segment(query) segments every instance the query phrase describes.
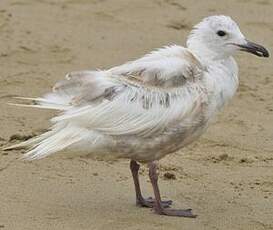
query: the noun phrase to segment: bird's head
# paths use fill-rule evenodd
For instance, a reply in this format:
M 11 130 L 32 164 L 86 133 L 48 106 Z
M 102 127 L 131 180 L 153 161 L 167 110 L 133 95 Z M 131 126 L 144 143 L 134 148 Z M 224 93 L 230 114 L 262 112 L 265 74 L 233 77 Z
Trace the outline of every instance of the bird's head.
M 241 32 L 238 26 L 229 16 L 211 16 L 204 19 L 198 24 L 194 27 L 189 36 L 187 41 L 187 45 L 196 55 L 201 56 L 205 56 L 206 58 L 219 59 L 234 55 L 235 52 L 239 50 L 248 52 L 261 57 L 269 57 L 269 52 L 262 46 L 255 43 L 249 41 L 245 37 Z

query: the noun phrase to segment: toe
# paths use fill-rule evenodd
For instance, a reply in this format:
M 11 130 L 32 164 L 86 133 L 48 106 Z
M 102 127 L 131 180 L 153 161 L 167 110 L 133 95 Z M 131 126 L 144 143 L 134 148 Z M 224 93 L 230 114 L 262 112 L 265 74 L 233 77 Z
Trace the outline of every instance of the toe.
M 178 210 L 174 209 L 163 209 L 159 210 L 155 210 L 158 214 L 170 216 L 184 217 L 191 218 L 195 218 L 198 216 L 193 214 L 191 209 L 182 210 L 176 209 Z

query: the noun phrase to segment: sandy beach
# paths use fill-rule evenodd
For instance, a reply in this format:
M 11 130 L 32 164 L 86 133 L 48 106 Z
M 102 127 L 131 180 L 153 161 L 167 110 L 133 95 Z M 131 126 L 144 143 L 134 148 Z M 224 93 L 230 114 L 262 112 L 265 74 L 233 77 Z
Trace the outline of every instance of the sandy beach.
M 134 189 L 128 160 L 105 162 L 82 157 L 68 157 L 63 154 L 57 154 L 42 160 L 27 162 L 19 160 L 25 150 L 4 151 L 0 150 L 0 230 L 85 230 L 110 230 L 114 229 L 137 230 L 176 230 L 180 229 L 205 230 L 266 230 L 273 229 L 273 77 L 272 58 L 266 59 L 242 53 L 236 56 L 240 69 L 240 87 L 235 97 L 205 134 L 198 141 L 176 153 L 168 156 L 160 161 L 160 186 L 163 197 L 174 200 L 174 207 L 190 208 L 199 216 L 195 219 L 179 218 L 155 215 L 151 210 L 136 207 Z M 156 48 L 175 43 L 181 45 L 185 45 L 186 38 L 192 27 L 205 16 L 217 14 L 229 15 L 236 21 L 247 38 L 265 46 L 271 52 L 273 48 L 273 2 L 269 0 L 192 1 L 188 0 L 47 0 L 0 0 L 0 149 L 39 134 L 49 127 L 49 119 L 55 114 L 51 111 L 14 107 L 6 104 L 15 96 L 37 97 L 49 91 L 56 81 L 62 79 L 67 72 L 86 69 L 107 68 L 135 59 Z M 147 168 L 143 164 L 141 174 L 141 181 L 144 194 L 148 197 L 152 195 L 152 190 L 147 173 Z

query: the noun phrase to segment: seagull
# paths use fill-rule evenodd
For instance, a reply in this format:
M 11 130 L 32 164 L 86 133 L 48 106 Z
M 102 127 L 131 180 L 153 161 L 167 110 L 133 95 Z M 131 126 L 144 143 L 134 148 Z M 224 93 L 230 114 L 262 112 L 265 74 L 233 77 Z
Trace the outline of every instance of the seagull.
M 165 201 L 161 199 L 158 183 L 157 162 L 167 155 L 173 153 L 191 143 L 203 134 L 215 116 L 234 95 L 238 87 L 238 67 L 233 57 L 237 51 L 245 51 L 261 57 L 269 57 L 269 53 L 265 48 L 246 39 L 235 22 L 228 16 L 218 15 L 206 17 L 194 27 L 187 38 L 186 47 L 175 45 L 169 45 L 154 51 L 136 60 L 105 70 L 91 70 L 68 73 L 65 79 L 56 83 L 51 92 L 39 98 L 18 98 L 29 100 L 34 103 L 22 105 L 40 108 L 56 110 L 60 112 L 51 119 L 52 125 L 49 131 L 31 139 L 7 148 L 5 150 L 24 147 L 30 149 L 23 157 L 30 160 L 43 158 L 59 151 L 86 154 L 91 157 L 112 158 L 124 158 L 130 160 L 130 166 L 136 193 L 136 202 L 137 206 L 153 208 L 154 212 L 161 215 L 196 218 L 191 209 L 182 210 L 170 208 L 172 201 Z M 141 192 L 138 173 L 141 163 L 148 164 L 149 174 L 154 193 L 154 198 L 145 199 Z

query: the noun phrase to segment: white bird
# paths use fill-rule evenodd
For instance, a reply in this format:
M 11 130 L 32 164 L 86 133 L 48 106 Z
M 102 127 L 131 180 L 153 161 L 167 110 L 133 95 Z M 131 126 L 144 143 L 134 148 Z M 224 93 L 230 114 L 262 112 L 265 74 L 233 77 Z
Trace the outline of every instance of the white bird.
M 247 40 L 237 25 L 229 16 L 211 16 L 204 19 L 194 27 L 187 39 L 187 48 L 176 45 L 167 46 L 152 52 L 141 58 L 107 70 L 86 71 L 74 72 L 67 74 L 66 79 L 59 82 L 54 86 L 52 92 L 40 98 L 22 98 L 36 101 L 34 105 L 29 106 L 63 111 L 58 115 L 50 120 L 54 124 L 49 131 L 37 137 L 17 145 L 6 148 L 9 149 L 29 146 L 30 150 L 24 156 L 28 159 L 39 159 L 60 151 L 84 153 L 93 156 L 131 159 L 130 166 L 135 186 L 137 204 L 144 207 L 152 207 L 157 214 L 174 216 L 197 217 L 191 213 L 191 209 L 181 210 L 170 209 L 171 201 L 162 201 L 157 184 L 156 161 L 178 150 L 197 139 L 206 129 L 215 115 L 233 96 L 238 86 L 238 68 L 233 56 L 237 50 L 246 51 L 262 57 L 268 57 L 269 53 L 265 48 Z M 148 163 L 149 174 L 154 191 L 155 199 L 144 199 L 141 193 L 138 176 L 139 164 L 136 162 Z

